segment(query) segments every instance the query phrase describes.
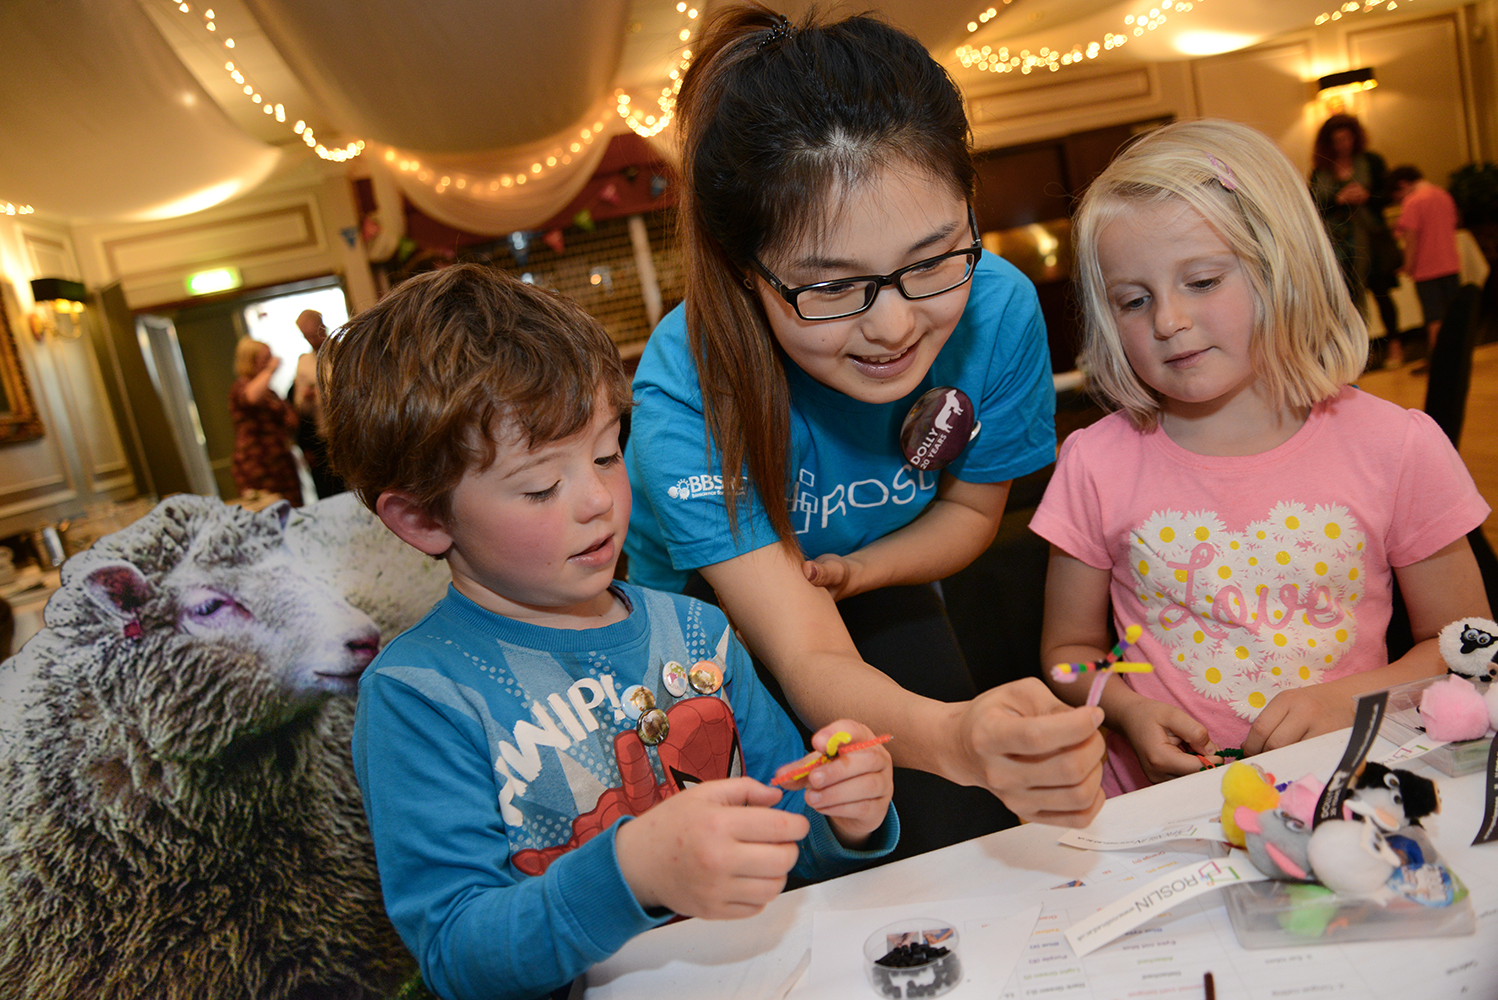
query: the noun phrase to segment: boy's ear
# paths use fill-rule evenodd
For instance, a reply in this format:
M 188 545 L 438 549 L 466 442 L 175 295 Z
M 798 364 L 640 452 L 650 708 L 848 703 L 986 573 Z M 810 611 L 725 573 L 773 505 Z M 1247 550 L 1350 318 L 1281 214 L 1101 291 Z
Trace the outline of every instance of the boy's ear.
M 376 500 L 376 513 L 385 526 L 403 541 L 429 556 L 441 556 L 451 548 L 453 541 L 444 524 L 424 507 L 405 494 L 397 491 L 385 491 Z

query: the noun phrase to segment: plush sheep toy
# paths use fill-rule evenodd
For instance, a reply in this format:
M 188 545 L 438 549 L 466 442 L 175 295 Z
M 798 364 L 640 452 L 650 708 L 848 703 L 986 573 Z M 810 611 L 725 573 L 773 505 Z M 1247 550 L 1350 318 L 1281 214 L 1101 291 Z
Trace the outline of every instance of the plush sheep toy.
M 372 1000 L 392 996 L 413 970 L 411 959 L 386 917 L 349 748 L 355 684 L 382 640 L 375 622 L 323 582 L 287 544 L 288 506 L 283 503 L 254 514 L 201 496 L 169 497 L 139 521 L 69 559 L 45 612 L 46 627 L 0 670 L 0 994 L 15 1000 L 310 1000 L 315 997 Z M 421 591 L 424 559 L 391 538 L 381 559 L 367 568 Z
M 1404 769 L 1391 769 L 1377 762 L 1366 762 L 1356 778 L 1344 806 L 1345 818 L 1363 817 L 1369 819 L 1385 833 L 1392 833 L 1406 827 L 1419 826 L 1424 818 L 1440 811 L 1439 791 L 1433 780 Z
M 1498 671 L 1498 624 L 1480 617 L 1456 620 L 1443 628 L 1438 635 L 1438 646 L 1449 671 L 1445 680 L 1432 683 L 1422 692 L 1419 709 L 1422 724 L 1430 738 L 1445 741 L 1479 740 L 1498 724 L 1498 684 L 1490 685 L 1485 696 L 1475 685 L 1481 681 L 1491 681 Z
M 1492 680 L 1498 676 L 1498 623 L 1482 618 L 1465 618 L 1453 622 L 1442 628 L 1438 635 L 1438 647 L 1449 671 L 1473 679 Z

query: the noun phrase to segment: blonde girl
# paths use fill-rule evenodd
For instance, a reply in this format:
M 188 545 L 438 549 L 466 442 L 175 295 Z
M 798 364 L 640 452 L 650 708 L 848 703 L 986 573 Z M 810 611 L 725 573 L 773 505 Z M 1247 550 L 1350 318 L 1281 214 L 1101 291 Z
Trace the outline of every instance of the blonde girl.
M 1130 659 L 1148 659 L 1156 670 L 1111 682 L 1103 693 L 1110 751 L 1103 786 L 1110 794 L 1200 769 L 1198 757 L 1235 747 L 1250 755 L 1350 725 L 1357 695 L 1443 670 L 1434 639 L 1439 628 L 1459 616 L 1489 614 L 1482 581 L 1465 536 L 1489 511 L 1450 443 L 1430 418 L 1372 397 L 1349 385 L 1365 364 L 1368 340 L 1309 194 L 1288 160 L 1263 134 L 1231 122 L 1204 120 L 1177 123 L 1147 134 L 1121 153 L 1084 195 L 1076 220 L 1078 289 L 1085 316 L 1084 365 L 1095 393 L 1117 412 L 1068 438 L 1032 529 L 1052 543 L 1042 643 L 1044 664 L 1098 660 L 1130 623 L 1144 630 Z M 1384 641 L 1396 579 L 1407 604 L 1416 646 L 1391 664 Z M 1046 680 L 1070 704 L 1085 700 L 1088 685 L 1058 682 Z

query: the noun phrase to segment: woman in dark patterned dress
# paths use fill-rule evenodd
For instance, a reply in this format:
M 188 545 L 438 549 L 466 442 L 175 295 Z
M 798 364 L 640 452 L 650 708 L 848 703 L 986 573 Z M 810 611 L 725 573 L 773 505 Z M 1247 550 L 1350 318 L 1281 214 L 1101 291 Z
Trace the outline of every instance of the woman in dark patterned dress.
M 229 393 L 229 409 L 236 433 L 231 465 L 232 476 L 241 494 L 255 489 L 278 494 L 296 506 L 303 504 L 296 462 L 291 450 L 291 436 L 299 423 L 296 411 L 269 388 L 270 379 L 280 363 L 267 344 L 245 336 L 237 344 L 235 358 L 236 379 Z

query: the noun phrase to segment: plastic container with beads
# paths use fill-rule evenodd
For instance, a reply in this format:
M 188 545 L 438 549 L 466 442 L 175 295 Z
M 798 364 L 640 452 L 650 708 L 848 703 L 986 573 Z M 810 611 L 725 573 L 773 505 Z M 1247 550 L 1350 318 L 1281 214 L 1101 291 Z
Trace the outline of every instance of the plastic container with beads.
M 889 1000 L 907 1000 L 911 998 L 938 997 L 957 987 L 964 979 L 958 952 L 958 934 L 950 923 L 934 918 L 911 918 L 882 927 L 869 937 L 864 946 L 866 972 L 876 994 Z

